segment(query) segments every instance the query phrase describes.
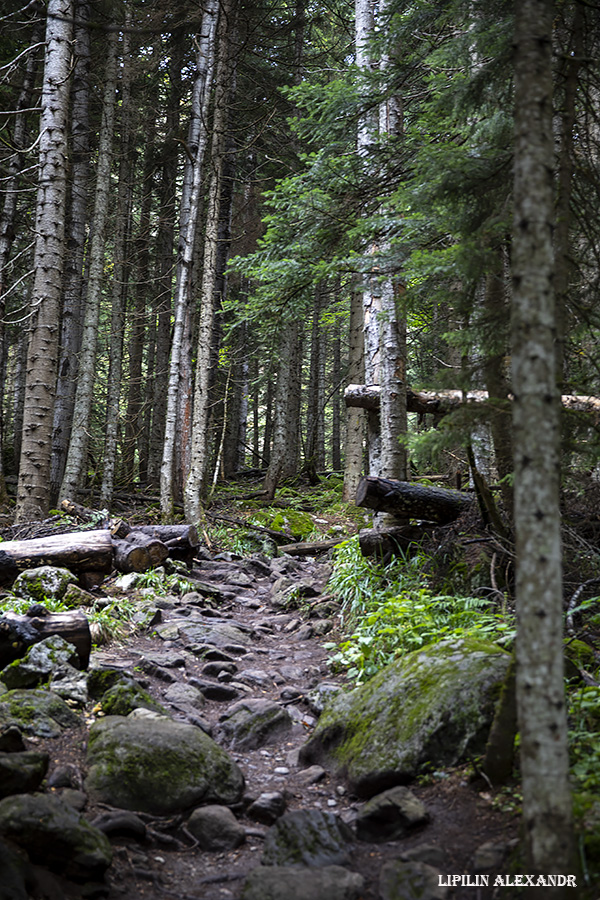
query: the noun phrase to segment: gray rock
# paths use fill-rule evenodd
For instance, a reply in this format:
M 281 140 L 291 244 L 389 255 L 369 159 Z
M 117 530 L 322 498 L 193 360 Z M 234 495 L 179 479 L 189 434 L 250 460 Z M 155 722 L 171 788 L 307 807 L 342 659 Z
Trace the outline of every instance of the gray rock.
M 320 716 L 324 709 L 326 704 L 337 696 L 342 689 L 342 685 L 331 682 L 321 682 L 308 692 L 307 699 L 310 709 L 315 715 Z
M 287 710 L 270 700 L 258 698 L 251 698 L 242 700 L 230 707 L 221 718 L 220 726 L 224 736 L 236 750 L 249 750 L 256 749 L 276 740 L 292 728 L 292 720 Z
M 160 667 L 169 669 L 178 668 L 184 668 L 186 663 L 186 658 L 183 653 L 175 651 L 154 651 L 152 652 L 145 652 L 140 659 Z
M 475 873 L 493 870 L 500 870 L 504 865 L 512 849 L 514 849 L 514 843 L 503 841 L 488 841 L 476 849 L 469 869 Z
M 85 788 L 95 800 L 119 807 L 157 815 L 169 815 L 202 803 L 234 804 L 242 798 L 244 779 L 241 771 L 227 753 L 199 728 L 157 716 L 147 715 L 133 718 L 108 717 L 95 722 L 90 729 L 87 756 L 89 771 Z
M 69 584 L 62 598 L 62 604 L 65 608 L 74 609 L 84 607 L 89 607 L 95 604 L 96 600 L 94 596 L 77 585 L 78 584 Z
M 87 674 L 66 663 L 53 671 L 50 681 L 50 689 L 56 694 L 66 701 L 78 706 L 83 707 L 88 701 Z
M 448 888 L 439 884 L 439 871 L 425 863 L 413 861 L 394 860 L 387 863 L 381 869 L 379 885 L 379 900 L 445 900 L 448 896 Z
M 101 698 L 101 707 L 106 716 L 126 716 L 134 710 L 139 708 L 153 711 L 162 714 L 166 714 L 166 710 L 134 679 L 124 678 L 106 691 Z
M 60 736 L 65 729 L 77 727 L 81 724 L 81 719 L 62 699 L 52 692 L 40 689 L 10 691 L 0 696 L 0 723 L 6 725 L 15 725 L 25 734 L 43 738 L 54 738 Z
M 62 801 L 76 810 L 82 812 L 86 808 L 88 799 L 86 794 L 82 791 L 71 788 L 63 788 L 60 793 L 60 797 Z
M 494 711 L 498 686 L 504 678 L 511 656 L 496 645 L 475 639 L 446 640 L 413 652 L 386 667 L 365 685 L 350 692 L 342 692 L 326 707 L 312 736 L 301 749 L 300 760 L 303 764 L 320 763 L 336 774 L 348 777 L 353 790 L 361 796 L 370 796 L 396 784 L 402 784 L 414 777 L 423 765 L 453 766 L 468 753 L 475 754 L 483 751 Z
M 88 880 L 101 877 L 112 861 L 112 851 L 109 841 L 101 832 L 94 828 L 74 809 L 55 796 L 40 794 L 28 794 L 5 798 L 0 801 L 0 834 L 27 851 L 32 861 L 45 866 L 75 880 Z
M 291 811 L 280 817 L 267 834 L 260 864 L 267 866 L 304 866 L 315 867 L 347 864 L 350 860 L 349 842 L 353 841 L 353 834 L 347 825 L 335 814 L 314 809 Z
M 235 570 L 227 574 L 226 581 L 227 584 L 241 587 L 247 587 L 254 583 L 255 579 L 253 576 L 245 572 Z
M 358 874 L 347 870 L 339 866 L 331 866 L 315 869 L 292 867 L 267 867 L 259 866 L 252 871 L 246 880 L 242 893 L 242 900 L 326 900 L 358 900 L 362 895 L 364 887 L 364 879 Z
M 407 787 L 397 786 L 375 796 L 365 803 L 358 812 L 356 823 L 356 830 L 357 836 L 360 840 L 372 842 L 382 842 L 395 840 L 402 837 L 410 831 L 427 823 L 429 817 L 423 804 Z
M 114 810 L 99 814 L 91 823 L 94 827 L 98 829 L 108 836 L 115 837 L 130 837 L 144 842 L 147 832 L 146 824 L 135 813 L 128 811 Z
M 442 848 L 434 844 L 422 843 L 402 854 L 401 859 L 406 860 L 410 860 L 425 863 L 437 869 L 443 869 L 445 862 L 445 854 Z
M 29 751 L 7 753 L 0 751 L 0 799 L 11 795 L 36 791 L 41 784 L 47 772 L 49 763 L 49 756 L 47 752 Z
M 313 635 L 313 625 L 309 623 L 304 623 L 298 630 L 295 635 L 295 640 L 300 641 L 298 642 L 309 640 Z
M 309 786 L 317 783 L 321 781 L 325 778 L 327 773 L 321 766 L 313 765 L 301 771 L 296 774 L 296 781 L 303 785 Z
M 0 678 L 9 690 L 34 687 L 48 680 L 53 671 L 65 664 L 71 664 L 78 660 L 76 648 L 59 635 L 52 635 L 30 647 L 24 657 L 11 663 L 0 672 Z
M 164 696 L 165 701 L 179 708 L 183 708 L 192 707 L 196 709 L 201 709 L 205 704 L 205 700 L 203 694 L 196 688 L 193 685 L 182 682 L 178 682 L 169 686 L 166 690 Z
M 223 671 L 233 676 L 237 671 L 237 666 L 234 662 L 222 661 L 210 661 L 205 664 L 202 669 L 202 674 L 207 677 L 218 677 Z
M 273 685 L 273 680 L 269 674 L 260 670 L 252 669 L 245 669 L 238 673 L 237 677 L 240 681 L 263 688 L 269 688 Z
M 80 789 L 83 783 L 81 771 L 76 765 L 69 763 L 56 767 L 49 775 L 47 781 L 48 788 L 65 788 Z
M 69 585 L 74 583 L 78 580 L 68 569 L 50 566 L 42 566 L 21 572 L 17 577 L 13 585 L 12 591 L 17 596 L 24 599 L 42 603 L 49 598 L 61 599 L 65 594 Z
M 246 836 L 245 829 L 237 820 L 233 813 L 227 807 L 216 805 L 210 805 L 194 810 L 187 823 L 187 828 L 198 841 L 202 850 L 215 851 L 233 850 L 245 842 Z
M 208 682 L 195 678 L 191 678 L 190 683 L 200 691 L 207 700 L 218 702 L 230 702 L 237 699 L 240 695 L 238 689 L 231 685 L 212 682 Z
M 209 644 L 220 649 L 226 650 L 230 647 L 241 647 L 247 650 L 247 646 L 251 640 L 251 635 L 232 624 L 192 622 L 186 620 L 179 623 L 179 633 L 183 639 L 193 643 Z
M 285 797 L 282 793 L 278 792 L 266 792 L 261 794 L 247 809 L 247 815 L 254 820 L 264 824 L 271 825 L 284 814 L 287 805 Z
M 331 619 L 318 619 L 311 622 L 314 634 L 318 636 L 322 636 L 327 634 L 332 631 L 333 627 L 333 623 Z

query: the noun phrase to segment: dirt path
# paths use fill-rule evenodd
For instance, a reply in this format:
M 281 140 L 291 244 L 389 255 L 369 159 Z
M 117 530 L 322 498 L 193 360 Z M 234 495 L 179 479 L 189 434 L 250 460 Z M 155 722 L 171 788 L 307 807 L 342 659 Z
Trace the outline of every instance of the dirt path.
M 281 793 L 288 810 L 315 808 L 336 813 L 351 824 L 361 801 L 349 794 L 345 784 L 316 769 L 307 772 L 298 766 L 298 750 L 316 723 L 317 714 L 308 694 L 323 682 L 342 681 L 329 673 L 323 635 L 315 634 L 330 627 L 309 615 L 309 604 L 318 609 L 318 594 L 305 601 L 303 610 L 277 611 L 269 601 L 275 583 L 284 573 L 259 561 L 251 564 L 224 559 L 204 562 L 194 574 L 220 591 L 219 601 L 210 602 L 197 594 L 159 599 L 160 620 L 144 635 L 94 651 L 91 666 L 108 665 L 130 671 L 176 719 L 197 724 L 225 745 L 247 778 L 244 805 L 234 812 L 246 831 L 246 842 L 230 852 L 208 852 L 200 850 L 185 827 L 185 817 L 157 821 L 146 817 L 150 838 L 143 842 L 130 837 L 113 838 L 114 861 L 107 875 L 108 900 L 175 897 L 179 900 L 237 900 L 241 895 L 244 878 L 259 863 L 267 827 L 248 811 L 251 802 L 263 794 Z M 489 795 L 477 791 L 458 771 L 411 789 L 426 803 L 430 824 L 404 840 L 381 844 L 357 843 L 352 851 L 352 867 L 366 878 L 365 900 L 379 900 L 378 876 L 383 863 L 406 853 L 434 865 L 445 875 L 474 871 L 473 858 L 478 848 L 490 841 L 504 843 L 516 835 L 516 821 L 492 808 Z M 238 753 L 219 732 L 223 714 L 232 703 L 245 697 L 267 699 L 283 705 L 293 717 L 293 727 L 274 742 Z M 246 648 L 228 646 L 202 657 L 198 645 L 185 636 L 186 625 L 200 622 L 237 625 L 248 637 Z M 76 781 L 85 775 L 85 733 L 70 734 L 48 746 L 52 760 L 50 774 L 66 764 L 77 767 Z M 327 574 L 322 565 L 310 560 L 292 564 L 287 576 L 304 584 L 312 582 L 316 591 L 324 586 Z M 199 709 L 176 699 L 175 685 L 199 686 L 205 695 L 223 699 L 207 699 Z M 492 890 L 460 888 L 448 896 L 485 899 L 496 896 Z M 84 813 L 90 820 L 106 810 L 88 805 Z

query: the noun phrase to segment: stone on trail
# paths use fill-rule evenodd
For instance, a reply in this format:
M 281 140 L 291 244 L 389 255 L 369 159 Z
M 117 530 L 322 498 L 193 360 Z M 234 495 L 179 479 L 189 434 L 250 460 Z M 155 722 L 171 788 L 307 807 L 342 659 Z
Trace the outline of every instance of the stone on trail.
M 29 647 L 24 657 L 13 661 L 0 672 L 0 679 L 9 690 L 34 687 L 46 681 L 54 671 L 63 665 L 72 663 L 78 660 L 76 648 L 59 635 L 52 635 Z
M 8 844 L 0 839 L 0 869 L 2 880 L 3 897 L 7 900 L 30 900 L 31 894 L 30 889 L 34 881 L 34 872 L 25 853 L 13 845 Z
M 31 751 L 24 751 L 20 752 L 0 752 L 0 799 L 11 795 L 36 791 L 40 786 L 47 772 L 49 763 L 49 756 L 47 752 Z
M 285 812 L 287 804 L 284 794 L 278 791 L 261 793 L 255 801 L 251 803 L 247 810 L 247 815 L 254 820 L 270 826 Z
M 347 864 L 350 860 L 349 843 L 355 839 L 349 827 L 334 813 L 313 809 L 291 811 L 280 817 L 267 833 L 261 862 L 262 866 L 301 866 L 316 867 Z
M 242 893 L 242 900 L 360 900 L 364 886 L 364 879 L 358 874 L 347 870 L 339 866 L 334 865 L 315 869 L 292 867 L 269 867 L 259 866 L 252 871 L 246 880 Z
M 439 871 L 425 863 L 413 861 L 394 860 L 384 864 L 381 870 L 379 885 L 379 900 L 445 900 L 448 896 L 448 887 L 439 884 Z
M 27 851 L 32 862 L 40 864 L 77 881 L 101 878 L 111 862 L 112 856 L 111 846 L 105 835 L 91 825 L 74 809 L 56 796 L 43 794 L 26 794 L 0 799 L 0 835 Z
M 417 775 L 423 765 L 443 767 L 456 765 L 467 753 L 477 754 L 483 751 L 493 716 L 496 699 L 510 661 L 510 655 L 494 644 L 476 639 L 460 639 L 440 642 L 411 653 L 386 667 L 366 684 L 350 692 L 342 692 L 327 705 L 312 736 L 299 752 L 301 765 L 320 764 L 337 775 L 347 777 L 353 790 L 360 795 L 368 797 L 394 785 L 406 783 Z
M 85 788 L 93 799 L 114 806 L 160 816 L 181 812 L 203 803 L 236 804 L 243 796 L 244 780 L 242 772 L 230 756 L 199 728 L 150 714 L 142 717 L 109 717 L 96 721 L 90 729 L 87 756 L 89 771 Z
M 364 804 L 358 812 L 356 820 L 356 831 L 358 839 L 369 842 L 379 842 L 392 841 L 402 837 L 415 828 L 425 825 L 429 818 L 423 803 L 407 787 L 397 786 L 373 797 Z
M 236 750 L 253 750 L 275 741 L 292 728 L 293 723 L 288 711 L 276 703 L 267 699 L 257 698 L 250 698 L 237 701 L 221 718 L 220 727 L 225 737 Z
M 232 624 L 206 623 L 183 619 L 178 624 L 179 635 L 183 639 L 193 643 L 207 644 L 225 650 L 229 647 L 241 647 L 246 648 L 251 641 L 251 635 Z
M 65 568 L 49 566 L 42 566 L 28 569 L 20 573 L 13 584 L 12 591 L 16 596 L 24 599 L 42 603 L 49 598 L 62 599 L 66 592 L 69 585 L 76 583 L 77 579 L 72 572 Z
M 187 828 L 198 841 L 201 848 L 208 851 L 223 851 L 235 849 L 245 842 L 246 836 L 245 828 L 239 823 L 233 813 L 227 807 L 216 805 L 210 805 L 194 810 L 187 823 Z
M 53 692 L 41 689 L 12 690 L 0 696 L 0 725 L 15 725 L 25 734 L 43 738 L 56 738 L 67 729 L 77 727 L 82 724 L 80 717 L 72 711 L 65 701 Z

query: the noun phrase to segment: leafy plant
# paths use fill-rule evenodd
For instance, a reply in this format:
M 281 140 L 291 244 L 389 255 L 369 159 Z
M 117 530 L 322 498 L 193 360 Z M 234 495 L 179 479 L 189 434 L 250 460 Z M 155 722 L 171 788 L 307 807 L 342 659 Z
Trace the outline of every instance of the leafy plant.
M 401 557 L 384 566 L 363 558 L 355 538 L 338 547 L 334 560 L 334 570 L 328 587 L 342 599 L 342 617 L 353 630 L 339 645 L 329 644 L 328 648 L 336 651 L 329 660 L 333 667 L 346 668 L 348 676 L 361 683 L 398 657 L 438 640 L 470 636 L 506 644 L 513 641 L 515 630 L 513 618 L 504 611 L 497 611 L 486 599 L 451 595 L 435 595 L 427 585 L 423 574 L 424 560 L 419 554 L 412 559 Z
M 569 718 L 570 724 L 569 735 L 572 776 L 576 781 L 580 790 L 600 793 L 600 687 L 587 685 L 570 693 L 569 700 Z

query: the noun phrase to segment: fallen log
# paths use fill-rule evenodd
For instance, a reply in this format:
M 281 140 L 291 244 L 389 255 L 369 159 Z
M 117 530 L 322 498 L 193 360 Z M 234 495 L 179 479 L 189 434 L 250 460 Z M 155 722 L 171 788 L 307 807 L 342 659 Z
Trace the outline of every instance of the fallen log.
M 11 583 L 20 571 L 44 565 L 66 567 L 78 575 L 89 572 L 109 574 L 113 568 L 113 547 L 109 530 L 90 531 L 51 535 L 45 537 L 19 541 L 5 541 L 0 546 L 0 584 Z
M 169 555 L 169 548 L 161 541 L 139 531 L 132 531 L 123 539 L 111 539 L 114 550 L 114 559 L 115 567 L 121 572 L 144 572 L 153 567 L 161 565 Z
M 79 609 L 63 613 L 50 613 L 40 604 L 35 604 L 24 616 L 8 612 L 0 616 L 0 670 L 18 658 L 22 658 L 29 647 L 52 635 L 59 635 L 74 646 L 77 654 L 77 661 L 81 669 L 86 669 L 89 663 L 92 643 L 88 619 Z
M 407 412 L 442 416 L 464 405 L 483 405 L 489 401 L 489 393 L 484 390 L 461 391 L 449 389 L 437 391 L 415 391 L 407 388 Z M 380 385 L 361 385 L 351 384 L 345 389 L 344 398 L 346 406 L 362 408 L 373 411 L 378 410 L 380 405 Z M 584 395 L 561 395 L 561 404 L 563 409 L 592 415 L 597 422 L 600 418 L 600 397 Z
M 283 545 L 278 547 L 278 553 L 285 553 L 292 556 L 307 556 L 327 551 L 340 544 L 345 538 L 340 537 L 323 541 L 301 542 L 293 544 Z
M 473 504 L 473 499 L 470 495 L 440 488 L 426 487 L 421 485 L 371 476 L 365 476 L 359 483 L 356 496 L 356 505 L 372 509 L 379 512 L 385 512 L 401 517 L 415 518 L 438 524 L 446 524 L 452 521 Z
M 214 513 L 208 513 L 207 517 L 215 521 L 221 521 L 263 534 L 265 534 L 277 541 L 288 541 L 294 536 L 289 533 L 282 532 L 263 526 L 255 525 L 246 521 L 246 520 Z

